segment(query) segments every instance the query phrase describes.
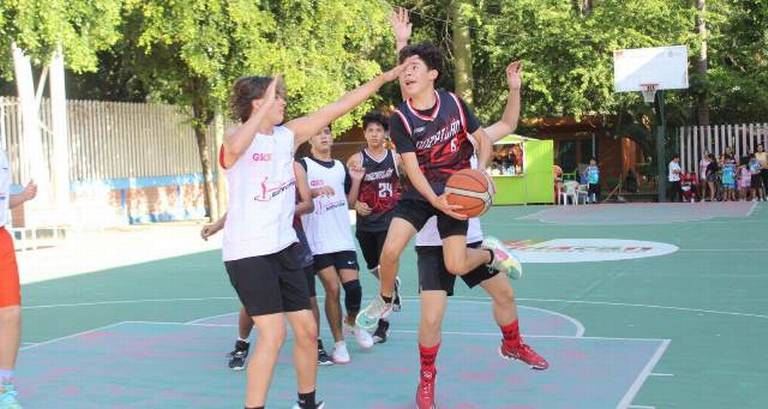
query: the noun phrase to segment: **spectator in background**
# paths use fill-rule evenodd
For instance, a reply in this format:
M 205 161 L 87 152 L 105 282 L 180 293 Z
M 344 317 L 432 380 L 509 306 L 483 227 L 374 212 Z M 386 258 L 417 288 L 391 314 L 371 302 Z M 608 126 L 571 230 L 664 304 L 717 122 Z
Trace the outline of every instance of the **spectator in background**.
M 703 151 L 701 160 L 699 162 L 698 174 L 700 190 L 700 198 L 702 202 L 705 200 L 707 190 L 707 168 L 710 163 L 710 154 L 707 150 Z
M 748 200 L 748 197 L 751 184 L 751 173 L 748 166 L 749 158 L 744 156 L 741 160 L 737 170 L 739 191 L 740 199 L 743 198 L 743 200 Z
M 724 155 L 724 160 L 722 170 L 722 183 L 724 190 L 724 201 L 736 201 L 736 163 L 733 157 L 729 152 Z
M 596 203 L 599 199 L 600 192 L 599 179 L 599 169 L 597 165 L 596 161 L 593 157 L 590 161 L 590 163 L 585 172 L 587 176 L 588 188 L 588 192 L 587 203 Z
M 680 182 L 682 170 L 679 164 L 680 156 L 678 155 L 674 155 L 668 167 L 668 180 L 670 184 L 669 190 L 670 192 L 670 201 L 677 202 L 681 200 L 681 184 Z
M 768 152 L 765 151 L 763 143 L 757 146 L 757 152 L 754 154 L 761 167 L 761 182 L 763 190 L 763 200 L 766 201 L 766 194 L 768 194 Z
M 763 189 L 761 177 L 761 166 L 754 153 L 749 156 L 750 158 L 748 164 L 751 176 L 751 196 L 753 201 L 765 200 L 765 192 Z
M 715 196 L 717 189 L 718 173 L 720 169 L 719 165 L 713 154 L 709 153 L 709 163 L 706 169 L 706 176 L 709 193 L 711 202 L 715 202 Z
M 629 169 L 627 174 L 625 178 L 625 190 L 630 193 L 637 193 L 638 189 L 638 185 L 637 176 L 633 169 Z

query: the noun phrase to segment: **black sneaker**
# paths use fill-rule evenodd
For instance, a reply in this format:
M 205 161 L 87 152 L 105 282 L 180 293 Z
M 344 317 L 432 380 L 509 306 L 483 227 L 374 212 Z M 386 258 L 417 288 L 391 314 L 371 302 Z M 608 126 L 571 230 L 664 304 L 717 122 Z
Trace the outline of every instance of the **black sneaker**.
M 393 297 L 393 303 L 392 310 L 395 312 L 399 312 L 401 309 L 400 283 L 400 281 L 399 277 L 396 277 L 395 282 Z
M 325 350 L 323 346 L 322 342 L 319 338 L 318 341 L 318 365 L 321 366 L 329 366 L 334 364 L 333 360 Z
M 235 345 L 235 349 L 228 354 L 229 360 L 228 364 L 229 368 L 235 371 L 240 371 L 245 367 L 249 349 L 249 343 L 247 342 L 238 340 Z
M 380 320 L 376 329 L 372 337 L 374 341 L 374 344 L 385 343 L 389 334 L 389 326 L 390 326 L 389 322 L 384 320 Z

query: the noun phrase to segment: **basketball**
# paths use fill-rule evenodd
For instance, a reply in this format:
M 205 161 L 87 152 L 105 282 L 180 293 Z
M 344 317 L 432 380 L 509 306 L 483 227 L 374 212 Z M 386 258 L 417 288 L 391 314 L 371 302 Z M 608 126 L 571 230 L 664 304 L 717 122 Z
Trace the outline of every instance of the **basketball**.
M 482 172 L 472 169 L 463 169 L 453 174 L 447 181 L 445 192 L 449 193 L 448 198 L 449 204 L 462 206 L 464 208 L 458 212 L 464 214 L 470 217 L 477 217 L 485 213 L 492 204 L 493 197 L 489 190 L 488 180 Z

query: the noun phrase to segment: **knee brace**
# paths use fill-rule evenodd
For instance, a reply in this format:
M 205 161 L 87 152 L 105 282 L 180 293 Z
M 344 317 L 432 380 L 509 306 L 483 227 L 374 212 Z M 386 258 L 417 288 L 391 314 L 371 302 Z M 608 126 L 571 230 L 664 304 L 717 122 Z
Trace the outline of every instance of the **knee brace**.
M 360 283 L 358 279 L 343 283 L 343 287 L 345 292 L 345 306 L 348 313 L 352 312 L 356 313 L 360 310 L 362 299 L 362 288 Z

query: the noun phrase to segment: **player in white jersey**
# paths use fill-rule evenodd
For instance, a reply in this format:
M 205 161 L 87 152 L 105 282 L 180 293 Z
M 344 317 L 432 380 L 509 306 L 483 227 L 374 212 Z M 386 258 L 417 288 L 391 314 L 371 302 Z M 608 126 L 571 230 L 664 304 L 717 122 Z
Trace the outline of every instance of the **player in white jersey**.
M 314 268 L 324 287 L 326 295 L 325 302 L 326 317 L 335 341 L 332 357 L 335 363 L 345 364 L 350 362 L 350 357 L 344 338 L 345 333 L 352 333 L 361 348 L 368 349 L 373 346 L 373 339 L 369 333 L 356 325 L 355 321 L 362 302 L 362 287 L 359 280 L 359 268 L 349 218 L 349 208 L 355 205 L 364 171 L 360 166 L 349 169 L 341 162 L 332 158 L 331 151 L 333 140 L 330 127 L 326 127 L 318 134 L 310 138 L 310 156 L 304 158 L 299 162 L 305 168 L 310 187 L 314 197 L 314 212 L 308 213 L 302 216 L 302 224 L 310 248 L 314 257 Z M 347 316 L 342 325 L 342 319 L 339 282 L 344 290 L 344 303 Z
M 294 162 L 294 169 L 296 180 L 297 201 L 295 210 L 294 225 L 301 249 L 302 267 L 306 276 L 312 312 L 318 329 L 320 328 L 319 317 L 319 310 L 316 297 L 315 284 L 314 260 L 301 225 L 300 216 L 315 210 L 305 170 L 298 162 Z M 244 370 L 250 347 L 249 338 L 253 328 L 253 322 L 243 306 L 239 312 L 238 321 L 238 336 L 233 350 L 227 354 L 229 368 L 235 371 Z M 226 220 L 226 214 L 215 222 L 204 226 L 201 230 L 201 237 L 205 240 L 214 235 L 223 228 Z M 318 336 L 318 365 L 324 366 L 332 365 L 333 361 L 324 349 L 322 341 Z
M 10 222 L 9 215 L 9 210 L 21 205 L 25 202 L 34 198 L 37 191 L 36 185 L 32 181 L 18 194 L 11 194 L 10 190 L 12 178 L 9 161 L 4 150 L 0 146 L 0 408 L 15 409 L 21 409 L 13 383 L 14 371 L 20 342 L 21 326 L 21 297 L 19 276 L 14 247 L 12 238 L 4 227 Z
M 245 404 L 246 409 L 263 409 L 280 349 L 285 339 L 285 318 L 294 331 L 294 365 L 296 370 L 298 401 L 295 409 L 321 409 L 325 404 L 316 401 L 317 345 L 317 327 L 311 312 L 307 284 L 297 252 L 297 235 L 292 227 L 295 203 L 295 180 L 293 166 L 295 148 L 328 124 L 362 103 L 385 83 L 396 79 L 406 65 L 401 64 L 315 112 L 284 123 L 285 91 L 279 78 L 261 77 L 246 77 L 238 79 L 232 88 L 231 105 L 234 116 L 242 122 L 239 126 L 226 130 L 221 163 L 225 167 L 228 184 L 228 214 L 224 229 L 222 254 L 228 274 L 242 304 L 259 330 L 259 337 L 253 356 L 248 365 Z

